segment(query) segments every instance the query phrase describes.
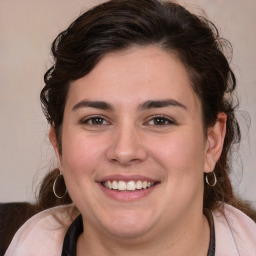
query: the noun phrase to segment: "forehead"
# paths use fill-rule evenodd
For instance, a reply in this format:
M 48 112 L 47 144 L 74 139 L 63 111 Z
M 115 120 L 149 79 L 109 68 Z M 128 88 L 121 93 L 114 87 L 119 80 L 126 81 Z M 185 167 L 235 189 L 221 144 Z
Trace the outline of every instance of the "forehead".
M 137 102 L 147 100 L 151 98 L 157 99 L 170 98 L 181 101 L 185 101 L 192 105 L 199 100 L 192 88 L 190 79 L 186 69 L 176 56 L 155 46 L 140 47 L 136 46 L 123 51 L 106 54 L 99 62 L 89 74 L 71 83 L 70 89 L 68 95 L 68 102 L 73 102 L 85 99 L 102 100 L 117 102 Z

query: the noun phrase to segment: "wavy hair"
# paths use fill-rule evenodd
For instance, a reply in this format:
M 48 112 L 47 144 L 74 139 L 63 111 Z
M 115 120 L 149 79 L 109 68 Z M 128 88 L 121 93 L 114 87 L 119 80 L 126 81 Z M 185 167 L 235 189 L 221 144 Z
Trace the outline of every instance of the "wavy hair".
M 201 101 L 202 108 L 204 129 L 213 126 L 217 120 L 218 113 L 222 112 L 227 115 L 227 127 L 223 150 L 214 170 L 218 180 L 216 186 L 212 187 L 205 184 L 204 193 L 204 208 L 214 209 L 220 206 L 223 201 L 239 208 L 252 217 L 256 215 L 234 195 L 229 177 L 231 158 L 231 146 L 240 141 L 240 129 L 234 113 L 237 103 L 234 96 L 234 91 L 236 87 L 236 80 L 224 51 L 231 52 L 232 48 L 229 42 L 221 38 L 215 25 L 205 18 L 191 13 L 183 7 L 171 1 L 143 0 L 117 0 L 106 2 L 93 8 L 79 16 L 67 29 L 60 33 L 54 41 L 51 49 L 54 60 L 54 64 L 46 73 L 44 77 L 45 85 L 41 92 L 41 98 L 42 108 L 49 123 L 54 126 L 60 152 L 62 148 L 61 141 L 61 132 L 64 110 L 69 89 L 70 82 L 87 75 L 101 59 L 105 55 L 112 52 L 124 50 L 133 46 L 142 46 L 155 45 L 168 52 L 174 53 L 187 69 L 193 89 Z M 43 206 L 47 207 L 47 200 L 54 205 L 61 203 L 68 203 L 72 200 L 67 196 L 65 200 L 59 201 L 51 198 L 55 196 L 49 189 L 58 173 L 56 169 L 46 176 L 40 191 L 39 200 Z

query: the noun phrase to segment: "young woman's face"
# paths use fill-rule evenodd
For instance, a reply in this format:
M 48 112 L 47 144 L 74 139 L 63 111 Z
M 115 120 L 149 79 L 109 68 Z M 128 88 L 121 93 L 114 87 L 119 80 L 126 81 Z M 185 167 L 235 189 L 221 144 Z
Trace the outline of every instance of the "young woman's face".
M 64 114 L 62 134 L 62 153 L 59 159 L 60 170 L 64 175 L 66 184 L 71 197 L 83 216 L 88 230 L 93 229 L 100 232 L 120 237 L 135 237 L 160 231 L 169 230 L 176 225 L 189 223 L 195 214 L 201 214 L 203 198 L 203 171 L 210 171 L 208 151 L 209 147 L 208 139 L 204 135 L 200 102 L 192 89 L 188 75 L 183 65 L 172 55 L 154 46 L 134 47 L 122 52 L 112 53 L 105 56 L 88 75 L 71 83 Z

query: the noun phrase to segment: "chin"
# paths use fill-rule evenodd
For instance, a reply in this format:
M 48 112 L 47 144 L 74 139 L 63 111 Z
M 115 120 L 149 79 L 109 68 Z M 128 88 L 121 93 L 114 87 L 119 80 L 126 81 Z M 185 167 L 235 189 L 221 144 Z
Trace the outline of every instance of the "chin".
M 142 215 L 142 214 L 135 216 L 131 214 L 124 214 L 126 215 L 115 217 L 111 217 L 111 222 L 106 225 L 104 225 L 106 230 L 114 236 L 122 238 L 126 238 L 129 239 L 138 237 L 142 236 L 148 232 L 153 226 L 153 222 L 152 218 L 149 218 L 149 216 Z
M 113 236 L 124 239 L 132 239 L 144 236 L 149 230 L 149 228 L 147 227 L 132 227 L 128 228 L 126 227 L 116 226 L 114 227 L 109 227 L 108 232 Z

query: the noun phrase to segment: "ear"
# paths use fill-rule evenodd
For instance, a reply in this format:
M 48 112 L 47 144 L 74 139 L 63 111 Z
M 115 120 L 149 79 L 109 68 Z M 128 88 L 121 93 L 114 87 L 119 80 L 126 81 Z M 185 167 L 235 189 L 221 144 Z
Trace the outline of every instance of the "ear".
M 52 124 L 49 132 L 49 139 L 53 147 L 58 161 L 58 166 L 61 173 L 62 171 L 61 157 L 60 153 L 57 140 L 56 136 L 55 129 Z
M 205 159 L 204 172 L 208 173 L 213 171 L 215 167 L 215 165 L 219 158 L 220 158 L 224 142 L 224 140 L 226 132 L 226 127 L 227 115 L 224 113 L 219 113 L 217 117 L 217 120 L 214 126 L 207 129 L 207 136 L 206 149 L 205 153 L 206 155 Z

